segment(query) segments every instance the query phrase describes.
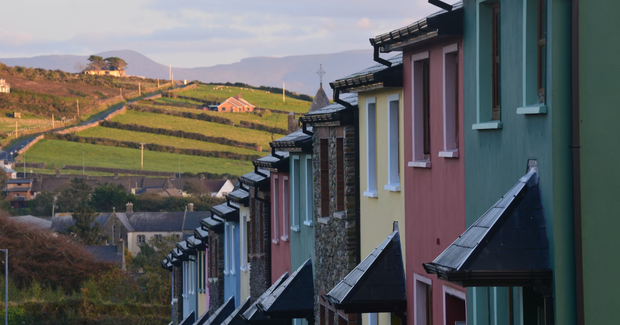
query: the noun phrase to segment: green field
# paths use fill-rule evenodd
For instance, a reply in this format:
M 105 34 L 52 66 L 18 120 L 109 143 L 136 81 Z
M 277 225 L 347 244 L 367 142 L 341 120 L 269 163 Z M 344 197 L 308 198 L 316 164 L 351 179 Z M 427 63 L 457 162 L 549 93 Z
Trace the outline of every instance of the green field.
M 252 155 L 262 155 L 262 153 L 253 150 L 229 146 L 213 143 L 189 139 L 155 134 L 139 132 L 102 127 L 93 127 L 76 134 L 84 137 L 92 137 L 105 138 L 123 141 L 150 143 L 188 149 L 198 149 L 210 151 L 220 151 L 229 152 Z
M 219 100 L 223 100 L 241 93 L 243 99 L 256 106 L 265 108 L 302 113 L 307 113 L 310 107 L 311 102 L 296 99 L 288 97 L 283 103 L 282 94 L 268 93 L 262 90 L 253 89 L 230 86 L 224 86 L 217 91 L 215 85 L 200 85 L 194 90 L 190 90 L 179 92 L 179 95 L 184 96 L 208 100 L 212 100 L 216 98 Z
M 125 114 L 115 116 L 112 120 L 119 123 L 144 125 L 144 126 L 199 133 L 209 136 L 224 137 L 239 141 L 257 143 L 265 150 L 269 150 L 269 143 L 271 141 L 271 135 L 267 132 L 244 128 L 240 128 L 222 124 L 160 114 L 131 111 L 128 110 Z M 273 134 L 274 140 L 284 135 Z
M 160 97 L 155 99 L 156 102 L 178 104 L 176 103 L 184 104 L 203 105 L 203 104 L 204 103 L 196 101 L 187 99 L 176 98 Z M 179 94 L 183 95 L 186 92 L 180 92 Z
M 84 162 L 85 166 L 133 169 L 140 170 L 140 150 L 88 144 L 56 140 L 42 140 L 31 148 L 26 155 L 27 162 L 45 162 L 49 166 L 55 163 L 59 169 L 64 165 L 82 165 L 82 154 L 85 153 Z M 243 169 L 240 161 L 233 160 L 157 152 L 144 150 L 144 170 L 178 172 L 180 159 L 181 173 L 188 172 L 197 173 L 201 172 L 220 173 L 218 174 L 229 173 L 233 175 L 240 175 L 253 169 L 252 162 L 243 162 Z M 74 174 L 80 171 L 73 171 Z

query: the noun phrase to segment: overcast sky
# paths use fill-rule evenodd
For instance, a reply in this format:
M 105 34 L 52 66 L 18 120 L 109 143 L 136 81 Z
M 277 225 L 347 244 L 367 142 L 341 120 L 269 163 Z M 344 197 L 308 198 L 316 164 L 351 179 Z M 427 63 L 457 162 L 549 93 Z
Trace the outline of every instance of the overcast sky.
M 86 55 L 112 50 L 135 50 L 158 62 L 179 67 L 195 67 L 231 63 L 247 57 L 262 56 L 282 56 L 338 52 L 359 49 L 370 49 L 369 38 L 411 23 L 439 10 L 424 0 L 261 0 L 110 0 L 104 1 L 29 0 L 4 2 L 2 6 L 3 15 L 0 21 L 0 57 L 4 58 L 56 54 L 71 54 Z

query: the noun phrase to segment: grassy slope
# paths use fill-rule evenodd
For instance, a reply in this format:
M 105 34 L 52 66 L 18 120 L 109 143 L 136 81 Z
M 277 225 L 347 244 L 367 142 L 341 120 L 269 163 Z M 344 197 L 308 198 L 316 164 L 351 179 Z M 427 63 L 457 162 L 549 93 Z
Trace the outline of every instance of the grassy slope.
M 177 98 L 160 97 L 160 98 L 155 99 L 155 101 L 163 103 L 177 103 L 186 104 L 201 105 L 204 103 L 192 100 Z M 179 94 L 184 95 L 184 91 Z
M 148 143 L 152 143 L 180 148 L 193 149 L 198 149 L 210 151 L 220 151 L 254 155 L 262 153 L 253 150 L 227 146 L 214 143 L 162 135 L 139 132 L 101 127 L 96 127 L 77 133 L 77 135 L 85 137 L 95 137 L 113 139 L 123 141 L 127 141 Z
M 245 142 L 257 143 L 263 147 L 263 150 L 268 150 L 271 139 L 271 135 L 266 132 L 209 122 L 159 114 L 143 112 L 128 111 L 124 114 L 118 115 L 112 121 L 129 124 L 135 124 L 153 127 L 190 132 L 201 133 L 210 136 L 224 137 Z M 274 140 L 284 136 L 274 134 Z
M 236 95 L 241 92 L 242 98 L 256 106 L 265 108 L 302 113 L 307 113 L 310 106 L 311 102 L 296 99 L 288 97 L 287 96 L 285 104 L 282 100 L 282 94 L 268 93 L 264 91 L 255 89 L 253 90 L 230 86 L 225 86 L 215 91 L 216 86 L 212 85 L 200 85 L 196 90 L 181 91 L 178 95 L 198 98 L 208 100 L 212 100 L 215 98 L 222 100 Z
M 112 147 L 55 140 L 42 140 L 30 149 L 26 156 L 27 162 L 46 162 L 49 167 L 55 163 L 59 169 L 63 165 L 82 165 L 82 152 L 86 153 L 85 158 L 85 165 L 88 166 L 113 168 L 140 169 L 140 150 L 134 149 Z M 144 151 L 144 170 L 179 172 L 179 157 L 181 164 L 181 172 L 194 172 L 229 173 L 235 175 L 241 175 L 243 171 L 248 172 L 253 168 L 251 162 L 244 162 L 246 168 L 242 170 L 241 162 L 233 160 L 155 152 Z

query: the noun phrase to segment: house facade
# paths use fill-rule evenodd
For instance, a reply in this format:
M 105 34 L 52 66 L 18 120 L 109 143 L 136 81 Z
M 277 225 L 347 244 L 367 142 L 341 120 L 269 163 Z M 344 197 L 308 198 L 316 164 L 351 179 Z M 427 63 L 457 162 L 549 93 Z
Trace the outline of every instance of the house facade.
M 250 297 L 250 279 L 248 259 L 248 225 L 250 218 L 249 189 L 238 186 L 235 190 L 231 192 L 226 196 L 230 204 L 239 210 L 239 239 L 240 245 L 239 249 L 240 263 L 239 267 L 240 273 L 239 272 L 240 297 Z M 242 302 L 241 298 L 238 300 Z
M 227 99 L 223 102 L 217 106 L 213 106 L 214 110 L 218 112 L 233 112 L 237 113 L 242 112 L 253 112 L 255 107 L 255 106 L 251 104 L 245 100 L 241 97 L 241 92 L 235 96 Z
M 0 79 L 0 93 L 10 93 L 10 84 L 5 81 L 7 80 L 3 79 Z

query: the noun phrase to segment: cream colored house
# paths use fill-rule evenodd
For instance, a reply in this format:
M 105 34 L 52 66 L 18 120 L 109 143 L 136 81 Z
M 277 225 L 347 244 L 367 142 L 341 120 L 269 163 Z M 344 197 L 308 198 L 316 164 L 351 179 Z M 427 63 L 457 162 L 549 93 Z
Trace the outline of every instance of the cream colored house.
M 7 80 L 3 79 L 0 79 L 0 93 L 10 93 L 10 84 L 5 81 Z

